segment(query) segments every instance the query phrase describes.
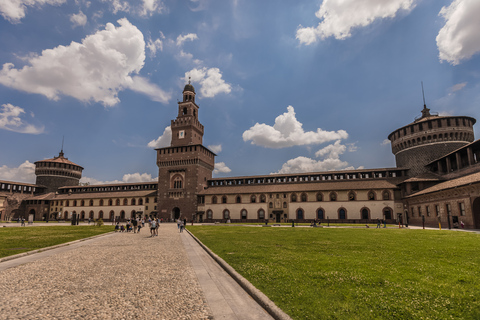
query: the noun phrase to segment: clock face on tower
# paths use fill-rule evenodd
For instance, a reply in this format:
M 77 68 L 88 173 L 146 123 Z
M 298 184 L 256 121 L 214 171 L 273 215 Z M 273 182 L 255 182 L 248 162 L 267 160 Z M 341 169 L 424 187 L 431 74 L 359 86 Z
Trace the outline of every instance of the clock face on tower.
M 184 130 L 180 130 L 179 133 L 179 139 L 183 139 L 185 136 L 185 131 Z

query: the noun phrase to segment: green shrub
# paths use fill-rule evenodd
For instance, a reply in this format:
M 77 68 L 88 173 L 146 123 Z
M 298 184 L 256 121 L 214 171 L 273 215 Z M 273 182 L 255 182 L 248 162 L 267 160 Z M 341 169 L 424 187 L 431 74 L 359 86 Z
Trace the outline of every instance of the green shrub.
M 100 227 L 101 226 L 105 225 L 104 224 L 103 220 L 104 219 L 100 218 L 96 220 L 95 221 L 95 225 Z

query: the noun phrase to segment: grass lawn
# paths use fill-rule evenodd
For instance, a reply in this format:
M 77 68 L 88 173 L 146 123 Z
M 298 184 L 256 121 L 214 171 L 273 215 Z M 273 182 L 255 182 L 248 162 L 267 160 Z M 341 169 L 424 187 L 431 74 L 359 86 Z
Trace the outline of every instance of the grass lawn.
M 472 233 L 434 230 L 315 228 L 272 228 L 205 226 L 187 226 L 189 230 L 213 251 L 221 257 L 294 319 L 480 319 L 480 235 Z
M 62 226 L 14 227 L 0 228 L 0 258 L 20 253 L 60 244 L 109 232 L 114 230 L 112 226 L 105 226 L 99 227 L 91 225 L 93 226 Z

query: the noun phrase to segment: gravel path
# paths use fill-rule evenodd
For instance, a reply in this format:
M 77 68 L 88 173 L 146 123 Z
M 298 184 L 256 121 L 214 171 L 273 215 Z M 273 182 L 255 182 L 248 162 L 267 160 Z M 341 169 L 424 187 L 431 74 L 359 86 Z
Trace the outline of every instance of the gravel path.
M 140 234 L 126 233 L 117 233 L 81 247 L 77 249 L 65 252 L 0 272 L 0 319 L 182 319 L 211 319 L 211 313 L 197 279 L 189 261 L 175 224 L 161 224 L 158 237 L 149 238 L 149 228 L 143 228 Z

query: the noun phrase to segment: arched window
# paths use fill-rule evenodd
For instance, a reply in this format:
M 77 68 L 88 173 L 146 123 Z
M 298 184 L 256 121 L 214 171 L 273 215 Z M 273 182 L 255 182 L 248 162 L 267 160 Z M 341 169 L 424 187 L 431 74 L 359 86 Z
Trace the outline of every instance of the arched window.
M 123 202 L 124 207 L 125 206 L 128 205 L 128 199 L 125 198 Z
M 384 219 L 387 220 L 392 219 L 392 212 L 391 208 L 387 207 L 383 209 L 383 211 Z
M 367 208 L 363 208 L 361 211 L 361 219 L 367 220 L 368 218 L 369 220 L 369 210 Z
M 77 200 L 74 200 L 73 202 L 73 206 L 77 206 Z
M 258 210 L 258 219 L 265 219 L 265 211 L 263 209 L 259 209 L 261 210 Z
M 183 180 L 181 176 L 180 175 L 176 175 L 173 180 L 173 188 L 175 189 L 179 189 L 183 188 Z
M 120 206 L 120 199 L 116 199 L 116 206 Z
M 70 203 L 69 204 L 69 200 L 66 200 L 66 206 L 68 207 Z
M 149 203 L 149 198 L 147 198 L 149 197 L 145 198 L 145 203 Z
M 273 208 L 273 202 L 269 202 L 269 208 Z
M 266 197 L 263 193 L 260 197 L 260 201 L 261 203 L 265 203 L 266 201 Z
M 123 220 L 125 219 L 125 211 L 122 210 L 120 213 L 120 219 Z
M 254 195 L 252 195 L 250 199 L 251 201 L 251 203 L 255 203 L 256 201 L 256 196 Z
M 297 212 L 297 219 L 299 220 L 303 220 L 304 218 L 304 213 L 303 209 L 298 209 Z
M 291 196 L 291 202 L 296 202 L 297 201 L 297 197 L 295 193 L 294 192 Z
M 390 200 L 390 192 L 386 190 L 382 193 L 382 196 L 383 200 Z
M 137 199 L 133 198 L 131 200 L 131 205 L 136 205 L 136 200 Z
M 373 191 L 369 191 L 368 196 L 368 200 L 374 200 L 376 199 L 375 192 Z
M 301 200 L 302 202 L 306 202 L 307 200 L 307 194 L 303 193 L 301 195 Z
M 242 197 L 238 196 L 236 198 L 236 203 L 241 203 L 241 198 Z
M 83 200 L 81 200 L 81 205 L 82 207 L 85 206 L 85 201 Z
M 89 212 L 89 217 L 90 219 L 94 219 L 94 212 L 92 211 Z
M 338 211 L 338 215 L 339 219 L 346 219 L 346 210 L 344 208 L 340 208 Z
M 138 205 L 143 205 L 143 198 L 139 198 Z
M 320 209 L 317 209 L 317 219 L 324 219 L 324 210 L 322 208 L 318 208 Z
M 99 206 L 103 206 L 104 204 L 104 200 L 102 199 L 100 199 L 99 204 Z
M 329 196 L 331 202 L 332 201 L 336 201 L 337 199 L 337 194 L 335 192 L 331 192 Z
M 316 194 L 316 197 L 317 201 L 323 201 L 323 197 L 322 192 L 321 194 L 320 192 Z
M 103 211 L 100 211 L 99 214 L 99 219 L 103 219 Z
M 227 203 L 227 198 L 224 194 L 224 196 L 222 196 L 222 203 L 225 204 Z
M 213 215 L 213 214 L 212 210 L 207 210 L 207 219 L 212 219 Z
M 114 205 L 113 204 L 113 200 L 111 199 L 109 199 L 108 204 L 110 206 Z
M 350 191 L 348 195 L 348 200 L 350 201 L 354 201 L 356 200 L 356 196 L 354 192 L 352 191 Z
M 242 219 L 246 220 L 247 218 L 247 211 L 246 209 L 242 209 L 241 212 L 241 219 Z
M 212 204 L 217 204 L 217 198 L 218 197 L 214 196 L 212 198 Z
M 89 202 L 89 206 L 93 206 L 94 204 L 94 202 L 92 198 Z
M 223 218 L 225 219 L 229 219 L 230 217 L 230 213 L 228 209 L 225 209 L 223 212 Z
M 109 220 L 112 221 L 114 220 L 114 211 L 112 211 L 114 210 L 110 211 L 110 215 Z
M 287 202 L 283 202 L 283 208 L 287 208 Z

